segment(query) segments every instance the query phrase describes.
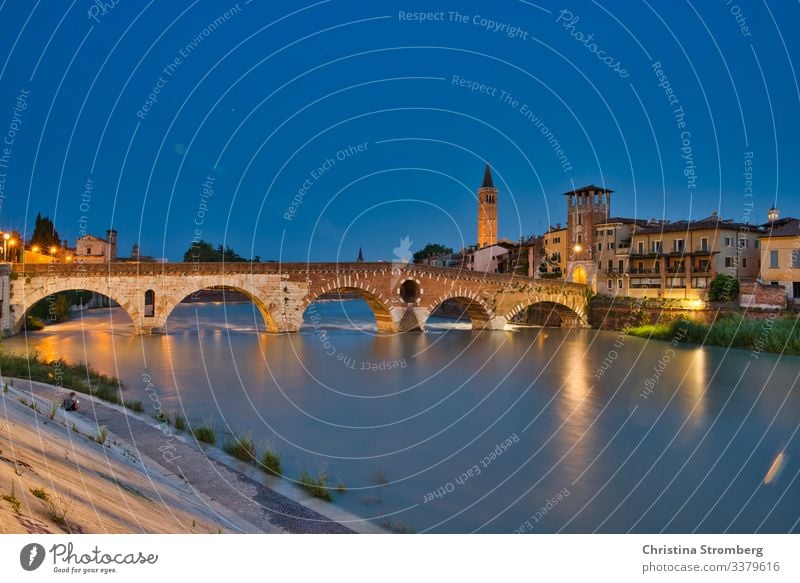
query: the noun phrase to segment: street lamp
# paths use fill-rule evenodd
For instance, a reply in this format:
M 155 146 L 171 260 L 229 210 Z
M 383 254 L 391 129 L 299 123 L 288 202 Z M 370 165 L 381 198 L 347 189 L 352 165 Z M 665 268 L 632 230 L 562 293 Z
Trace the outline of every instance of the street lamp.
M 39 253 L 40 249 L 41 248 L 37 245 L 33 245 L 31 248 L 31 251 L 35 253 Z
M 3 236 L 3 259 L 4 261 L 8 261 L 7 254 L 9 243 L 10 238 L 11 240 L 11 235 L 8 233 L 4 233 Z

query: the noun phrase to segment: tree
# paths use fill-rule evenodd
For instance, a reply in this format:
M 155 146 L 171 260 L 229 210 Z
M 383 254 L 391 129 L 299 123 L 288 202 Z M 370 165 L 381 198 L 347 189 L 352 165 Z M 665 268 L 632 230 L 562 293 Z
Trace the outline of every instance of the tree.
M 184 262 L 246 262 L 250 260 L 241 256 L 237 253 L 230 246 L 224 247 L 220 244 L 215 247 L 210 243 L 200 239 L 199 241 L 193 242 L 189 249 L 185 252 L 183 258 Z
M 424 259 L 435 256 L 449 254 L 453 253 L 453 249 L 439 244 L 430 243 L 420 250 L 413 254 L 413 263 L 419 263 Z
M 38 245 L 43 249 L 47 249 L 52 246 L 61 247 L 61 240 L 59 234 L 55 229 L 53 221 L 48 217 L 42 217 L 40 213 L 37 213 L 33 234 L 29 242 L 32 245 Z
M 739 283 L 738 279 L 732 276 L 720 273 L 712 281 L 709 287 L 709 300 L 725 302 L 738 300 L 739 295 Z

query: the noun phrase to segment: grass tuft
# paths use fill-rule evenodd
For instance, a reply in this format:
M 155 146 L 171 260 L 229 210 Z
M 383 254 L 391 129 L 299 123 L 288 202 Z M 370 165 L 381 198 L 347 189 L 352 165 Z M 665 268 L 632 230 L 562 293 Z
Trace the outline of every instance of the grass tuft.
M 251 462 L 256 460 L 256 451 L 254 442 L 250 436 L 240 437 L 235 436 L 231 439 L 226 440 L 223 446 L 223 450 L 230 455 L 242 461 Z
M 137 400 L 129 400 L 124 402 L 124 407 L 133 411 L 141 413 L 144 412 L 144 407 L 141 401 Z
M 282 462 L 280 454 L 270 449 L 266 449 L 263 454 L 260 463 L 261 467 L 267 472 L 278 476 L 282 474 Z
M 332 498 L 329 488 L 327 486 L 327 476 L 323 471 L 316 479 L 305 470 L 303 470 L 297 480 L 298 485 L 313 496 L 331 502 Z
M 187 427 L 186 418 L 180 414 L 176 413 L 174 419 L 174 425 L 176 429 L 181 430 L 185 430 Z
M 35 497 L 40 499 L 46 501 L 50 499 L 50 495 L 43 486 L 35 488 L 31 488 L 31 492 Z
M 212 445 L 216 443 L 216 433 L 211 422 L 209 421 L 204 423 L 204 424 L 192 429 L 192 432 L 194 436 L 198 441 Z

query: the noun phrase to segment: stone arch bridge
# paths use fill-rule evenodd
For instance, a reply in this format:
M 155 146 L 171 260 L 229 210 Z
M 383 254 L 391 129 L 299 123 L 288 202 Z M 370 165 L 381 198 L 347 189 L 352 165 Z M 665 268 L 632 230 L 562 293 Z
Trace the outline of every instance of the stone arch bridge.
M 138 334 L 162 333 L 174 307 L 196 292 L 206 289 L 224 289 L 235 290 L 249 297 L 260 310 L 269 332 L 295 332 L 301 327 L 305 310 L 314 300 L 339 293 L 362 297 L 374 312 L 379 332 L 389 333 L 423 329 L 430 313 L 447 300 L 456 300 L 467 309 L 474 329 L 502 329 L 516 316 L 531 306 L 545 307 L 558 316 L 563 326 L 587 326 L 587 286 L 583 285 L 504 274 L 487 274 L 466 270 L 384 262 L 378 263 L 145 263 L 14 265 L 0 272 L 0 278 L 5 279 L 2 301 L 2 328 L 5 335 L 20 332 L 31 307 L 58 292 L 70 290 L 84 290 L 103 294 L 120 305 L 130 317 Z

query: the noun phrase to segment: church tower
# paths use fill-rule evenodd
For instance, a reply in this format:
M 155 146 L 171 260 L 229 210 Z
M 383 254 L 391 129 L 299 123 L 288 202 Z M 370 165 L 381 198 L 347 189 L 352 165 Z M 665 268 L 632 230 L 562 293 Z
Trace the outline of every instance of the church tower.
M 482 186 L 477 190 L 478 204 L 478 247 L 482 248 L 488 245 L 494 245 L 497 241 L 497 198 L 498 190 L 494 187 L 490 164 L 486 163 Z

